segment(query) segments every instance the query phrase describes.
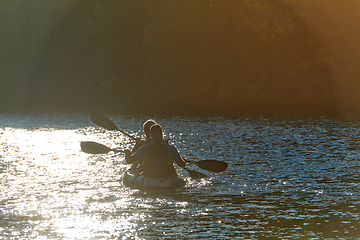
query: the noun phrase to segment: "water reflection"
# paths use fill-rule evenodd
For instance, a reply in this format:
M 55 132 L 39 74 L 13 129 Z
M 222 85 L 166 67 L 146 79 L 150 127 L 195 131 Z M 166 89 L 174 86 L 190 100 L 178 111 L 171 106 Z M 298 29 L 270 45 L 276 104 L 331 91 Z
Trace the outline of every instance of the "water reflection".
M 206 117 L 151 116 L 164 127 L 165 135 L 180 151 L 181 155 L 193 160 L 214 159 L 229 162 L 229 168 L 222 174 L 209 173 L 189 164 L 189 168 L 206 173 L 211 178 L 199 180 L 189 180 L 185 188 L 170 192 L 143 192 L 125 188 L 120 181 L 121 175 L 127 167 L 121 154 L 89 155 L 80 151 L 80 141 L 95 141 L 113 148 L 129 148 L 133 143 L 119 132 L 101 129 L 90 122 L 88 114 L 56 115 L 1 115 L 0 140 L 0 239 L 27 239 L 31 238 L 54 239 L 155 238 L 176 239 L 180 236 L 185 239 L 202 238 L 243 239 L 267 237 L 302 239 L 344 238 L 349 239 L 359 237 L 359 203 L 359 130 L 357 121 L 320 118 L 282 118 L 244 117 L 240 118 Z M 141 123 L 150 116 L 123 116 L 108 114 L 110 118 L 123 130 L 136 135 L 141 135 Z M 180 174 L 188 178 L 187 172 L 179 170 Z

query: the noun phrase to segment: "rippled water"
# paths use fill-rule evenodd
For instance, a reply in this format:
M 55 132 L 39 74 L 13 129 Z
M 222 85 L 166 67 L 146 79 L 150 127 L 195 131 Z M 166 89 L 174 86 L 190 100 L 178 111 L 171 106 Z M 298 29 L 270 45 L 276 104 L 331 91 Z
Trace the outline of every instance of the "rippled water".
M 189 179 L 186 187 L 180 190 L 162 193 L 158 192 L 146 193 L 126 188 L 119 181 L 127 166 L 122 154 L 91 155 L 81 152 L 79 141 L 95 141 L 113 148 L 123 149 L 133 146 L 133 142 L 118 132 L 105 130 L 91 123 L 88 114 L 27 115 L 17 114 L 0 114 L 0 239 L 193 239 L 197 238 L 230 239 L 254 239 L 266 237 L 297 239 L 322 239 L 327 238 L 360 239 L 360 201 L 359 122 L 351 119 L 344 120 L 300 117 L 296 118 L 256 117 L 227 118 L 221 117 L 196 117 L 152 116 L 165 129 L 165 135 L 179 150 L 184 157 L 195 160 L 214 159 L 229 162 L 229 167 L 224 173 L 216 174 L 188 165 L 192 169 L 211 176 L 205 180 L 191 180 L 185 171 L 179 169 L 180 174 Z M 113 115 L 108 115 L 119 128 L 135 135 L 140 135 L 142 123 L 148 116 Z

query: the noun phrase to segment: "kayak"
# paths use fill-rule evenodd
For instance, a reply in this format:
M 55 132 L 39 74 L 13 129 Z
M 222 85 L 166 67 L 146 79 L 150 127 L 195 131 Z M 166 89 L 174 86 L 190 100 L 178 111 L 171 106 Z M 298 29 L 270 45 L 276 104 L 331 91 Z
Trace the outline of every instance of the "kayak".
M 165 179 L 160 179 L 148 177 L 144 176 L 139 173 L 138 168 L 139 163 L 137 162 L 133 164 L 125 171 L 125 172 L 122 179 L 123 183 L 126 187 L 130 187 L 134 189 L 145 190 L 149 190 L 153 189 L 160 190 L 164 190 L 171 189 L 180 188 L 184 187 L 186 183 L 185 180 L 177 175 L 173 177 Z

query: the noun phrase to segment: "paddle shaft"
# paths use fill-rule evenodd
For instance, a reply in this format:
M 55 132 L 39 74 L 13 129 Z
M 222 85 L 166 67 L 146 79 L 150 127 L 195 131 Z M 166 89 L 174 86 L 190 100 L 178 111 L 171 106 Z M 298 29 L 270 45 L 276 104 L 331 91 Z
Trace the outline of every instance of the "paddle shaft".
M 136 138 L 127 133 L 121 130 L 108 118 L 102 114 L 98 112 L 94 111 L 92 111 L 90 115 L 90 117 L 93 123 L 102 127 L 109 130 L 115 130 L 119 131 L 130 138 L 134 140 Z M 205 170 L 206 170 L 218 173 L 225 171 L 227 167 L 227 163 L 215 160 L 202 160 L 197 162 L 191 161 L 186 160 L 186 162 L 192 163 Z
M 123 131 L 119 129 L 116 130 L 119 131 L 125 135 L 133 140 L 137 139 L 136 138 Z
M 110 151 L 119 152 L 125 152 L 121 150 L 112 149 L 102 144 L 94 142 L 88 141 L 83 141 L 79 144 L 81 145 L 81 150 L 86 153 L 95 154 L 106 154 L 110 152 Z M 182 168 L 188 172 L 191 178 L 204 178 L 208 177 L 204 174 L 193 170 L 186 169 L 188 168 Z

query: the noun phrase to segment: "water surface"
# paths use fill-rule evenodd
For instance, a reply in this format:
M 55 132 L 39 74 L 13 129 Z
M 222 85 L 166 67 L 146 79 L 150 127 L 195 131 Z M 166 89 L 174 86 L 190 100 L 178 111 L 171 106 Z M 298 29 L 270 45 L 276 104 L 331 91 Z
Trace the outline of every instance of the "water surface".
M 0 239 L 107 239 L 111 238 L 126 239 L 254 239 L 266 237 L 297 239 L 313 239 L 336 238 L 349 239 L 360 238 L 360 204 L 359 122 L 352 119 L 342 120 L 327 118 L 312 118 L 242 117 L 238 118 L 208 117 L 151 116 L 163 126 L 166 138 L 179 149 L 182 156 L 192 160 L 215 159 L 228 162 L 230 167 L 222 174 L 211 173 L 189 164 L 189 168 L 208 174 L 208 179 L 190 179 L 186 171 L 179 169 L 179 174 L 188 180 L 186 187 L 177 191 L 145 193 L 127 188 L 119 181 L 127 166 L 121 153 L 111 153 L 104 155 L 92 155 L 81 152 L 80 141 L 95 141 L 113 148 L 125 149 L 133 146 L 133 142 L 119 132 L 105 130 L 93 124 L 87 114 L 43 114 L 35 115 L 13 114 L 0 114 Z M 141 136 L 141 125 L 149 116 L 107 114 L 118 127 L 136 136 Z

